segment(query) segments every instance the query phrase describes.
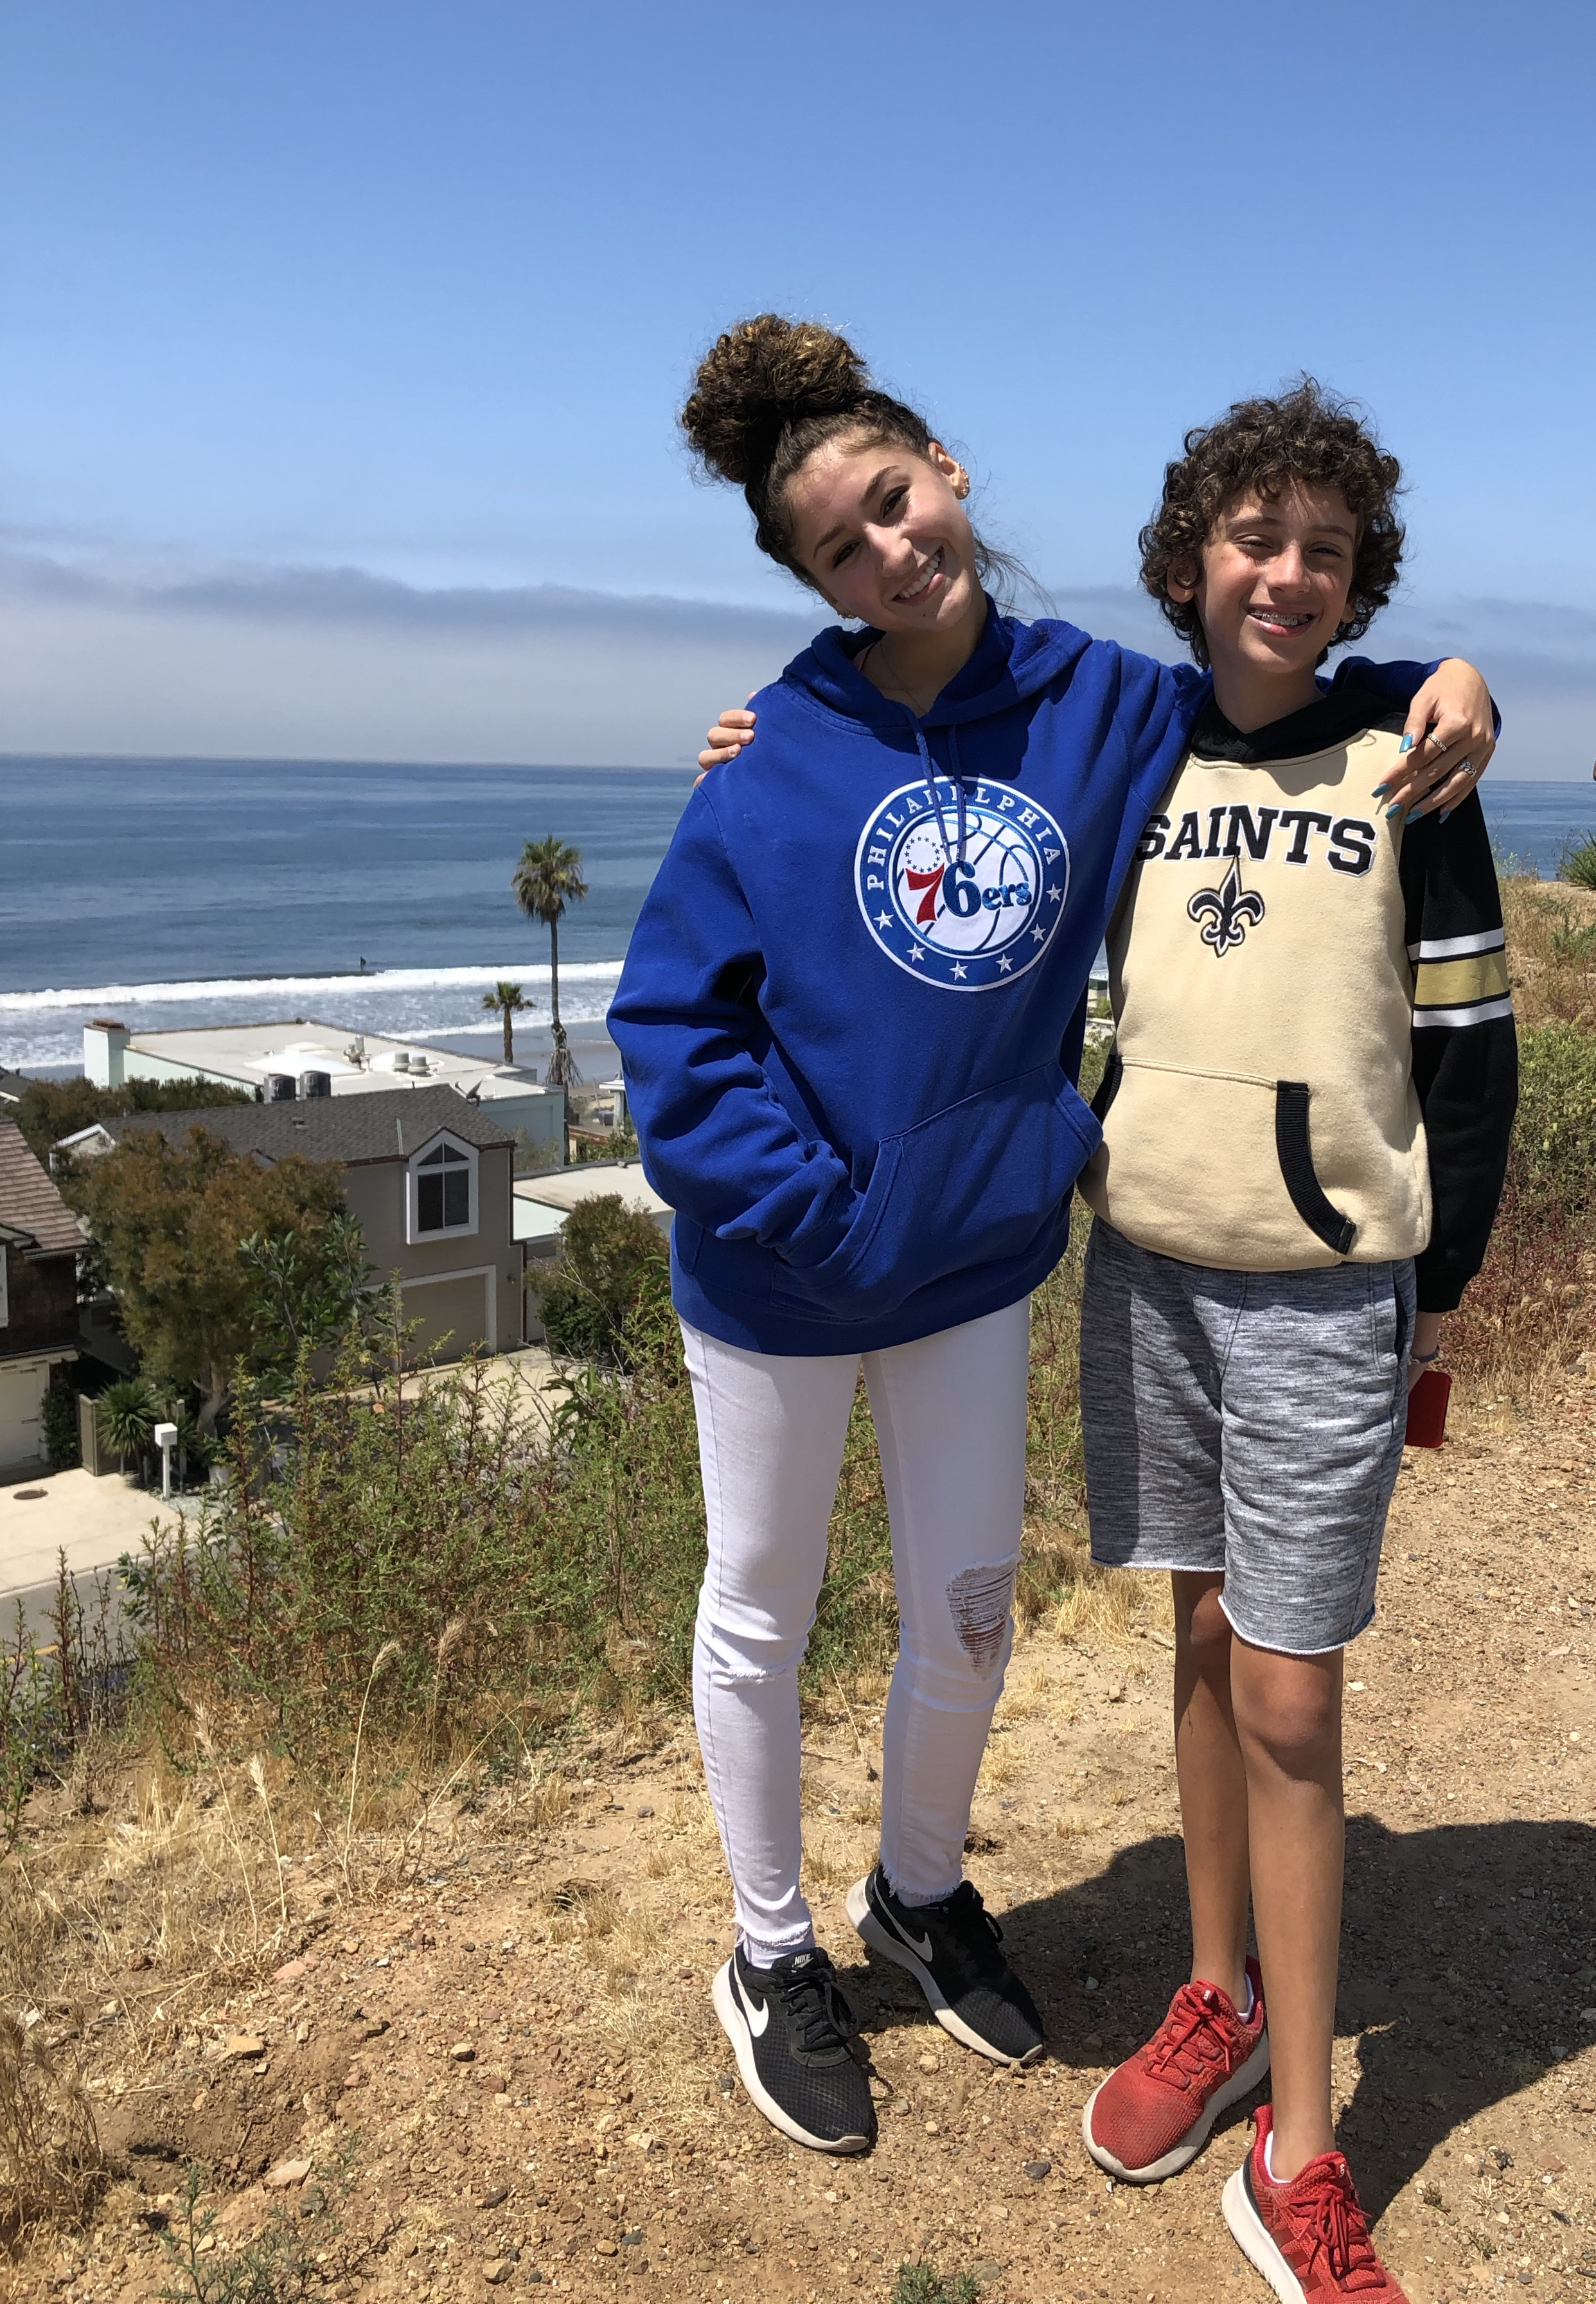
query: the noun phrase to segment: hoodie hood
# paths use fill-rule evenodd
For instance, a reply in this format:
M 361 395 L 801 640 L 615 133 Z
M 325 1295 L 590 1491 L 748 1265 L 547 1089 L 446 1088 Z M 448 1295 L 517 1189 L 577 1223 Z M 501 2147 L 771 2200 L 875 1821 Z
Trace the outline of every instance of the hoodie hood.
M 1092 645 L 1087 634 L 1068 624 L 1051 620 L 1029 623 L 1001 614 L 988 596 L 986 623 L 975 651 L 919 722 L 906 706 L 886 698 L 858 668 L 857 658 L 870 643 L 884 637 L 875 627 L 853 633 L 838 625 L 827 628 L 783 671 L 782 684 L 794 686 L 830 713 L 902 742 L 911 730 L 959 726 L 1009 711 L 1068 672 Z

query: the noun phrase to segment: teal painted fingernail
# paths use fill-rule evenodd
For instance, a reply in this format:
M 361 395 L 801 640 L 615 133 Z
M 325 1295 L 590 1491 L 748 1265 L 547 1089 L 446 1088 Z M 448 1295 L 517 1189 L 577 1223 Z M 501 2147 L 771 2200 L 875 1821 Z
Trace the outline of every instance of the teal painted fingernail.
M 1439 822 L 1444 824 L 1454 810 L 1450 808 L 1439 810 Z
M 1385 810 L 1388 820 L 1398 817 L 1402 813 L 1402 804 L 1398 802 L 1394 802 Z
M 1411 734 L 1404 734 L 1399 750 L 1400 754 L 1405 754 L 1413 748 L 1414 739 Z
M 1377 800 L 1384 796 L 1388 788 L 1388 782 L 1382 782 L 1372 788 L 1371 796 Z

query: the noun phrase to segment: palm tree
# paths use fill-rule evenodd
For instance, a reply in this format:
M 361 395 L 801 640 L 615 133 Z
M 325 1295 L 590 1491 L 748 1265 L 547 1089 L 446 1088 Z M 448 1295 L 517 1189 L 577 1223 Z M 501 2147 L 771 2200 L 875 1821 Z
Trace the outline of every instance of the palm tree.
M 514 1065 L 514 1015 L 531 1012 L 534 1004 L 524 997 L 522 986 L 500 980 L 482 1000 L 482 1007 L 486 1012 L 500 1013 L 502 1019 L 505 1063 Z
M 582 852 L 551 834 L 540 842 L 526 842 L 511 885 L 522 911 L 548 926 L 551 941 L 551 1034 L 554 1045 L 547 1077 L 549 1085 L 569 1088 L 579 1078 L 559 1014 L 557 925 L 568 903 L 584 899 L 589 888 L 582 877 Z

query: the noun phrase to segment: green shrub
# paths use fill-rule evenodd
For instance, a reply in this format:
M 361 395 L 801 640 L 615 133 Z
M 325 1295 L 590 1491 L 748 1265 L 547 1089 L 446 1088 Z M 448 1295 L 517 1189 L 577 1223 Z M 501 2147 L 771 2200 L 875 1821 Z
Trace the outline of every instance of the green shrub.
M 980 2288 L 973 2277 L 967 2274 L 943 2275 L 931 2264 L 904 2262 L 900 2265 L 892 2293 L 891 2304 L 978 2304 Z
M 52 1470 L 60 1471 L 78 1467 L 81 1463 L 76 1393 L 69 1376 L 53 1375 L 41 1402 L 41 1427 Z
M 97 1402 L 96 1413 L 101 1445 L 117 1455 L 120 1469 L 126 1471 L 130 1457 L 137 1470 L 152 1452 L 154 1426 L 163 1414 L 162 1404 L 153 1386 L 143 1377 L 123 1378 L 108 1386 Z
M 292 2211 L 279 2198 L 263 2227 L 248 2239 L 233 2235 L 218 2247 L 220 2212 L 213 2201 L 210 2172 L 198 2163 L 189 2164 L 185 2183 L 156 2233 L 166 2272 L 176 2285 L 163 2285 L 159 2294 L 172 2304 L 307 2304 L 347 2277 L 349 2293 L 366 2269 L 372 2243 L 357 2240 L 344 2229 L 343 2213 L 354 2184 L 358 2136 L 343 2144 L 295 2198 Z
M 1558 877 L 1584 889 L 1596 890 L 1596 834 L 1569 834 L 1564 843 L 1558 858 Z
M 378 1730 L 476 1719 L 485 1703 L 505 1712 L 506 1745 L 559 1728 L 580 1703 L 685 1699 L 705 1537 L 693 1406 L 663 1259 L 650 1252 L 624 1326 L 628 1372 L 590 1364 L 569 1374 L 552 1433 L 525 1409 L 524 1393 L 477 1361 L 419 1379 L 404 1372 L 402 1332 L 376 1375 L 356 1340 L 328 1383 L 313 1383 L 306 1363 L 286 1402 L 256 1380 L 241 1385 L 225 1447 L 226 1487 L 209 1492 L 183 1545 L 153 1533 L 140 1558 L 125 1563 L 145 1699 L 165 1716 L 196 1695 L 215 1712 L 254 1711 L 257 1727 L 310 1762 L 348 1747 L 375 1656 L 394 1639 L 402 1648 L 372 1688 L 369 1725 Z M 889 1671 L 897 1644 L 890 1536 L 873 1425 L 861 1385 L 846 1436 L 823 1587 L 801 1681 L 808 1699 L 835 1700 L 837 1684 Z M 1082 1224 L 1067 1259 L 1035 1298 L 1027 1523 L 1020 1603 L 1029 1612 L 1057 1605 L 1084 1579 L 1075 1351 Z
M 627 1207 L 618 1194 L 597 1196 L 579 1203 L 564 1224 L 561 1257 L 546 1276 L 539 1275 L 529 1282 L 553 1355 L 620 1368 L 630 1365 L 629 1328 L 645 1289 L 668 1271 L 668 1249 L 664 1235 L 647 1212 Z

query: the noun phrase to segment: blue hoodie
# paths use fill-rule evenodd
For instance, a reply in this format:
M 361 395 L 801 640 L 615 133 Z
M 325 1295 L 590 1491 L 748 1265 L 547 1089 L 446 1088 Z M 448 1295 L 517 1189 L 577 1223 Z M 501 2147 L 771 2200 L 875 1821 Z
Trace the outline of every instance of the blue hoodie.
M 1052 620 L 1028 624 L 990 612 L 978 649 L 921 720 L 880 694 L 853 662 L 864 640 L 828 629 L 758 698 L 759 744 L 696 788 L 638 920 L 611 1015 L 647 1177 L 674 1208 L 672 1295 L 683 1319 L 726 1343 L 772 1354 L 853 1354 L 912 1340 L 1004 1308 L 1033 1291 L 1065 1249 L 1071 1189 L 1101 1133 L 1076 1089 L 1090 970 L 1142 828 L 1183 753 L 1210 682 L 1191 666 L 1168 667 Z M 1390 665 L 1377 678 L 1388 693 L 1410 695 L 1422 669 Z

